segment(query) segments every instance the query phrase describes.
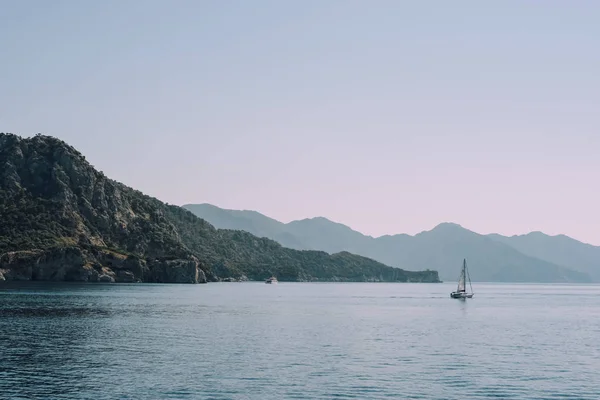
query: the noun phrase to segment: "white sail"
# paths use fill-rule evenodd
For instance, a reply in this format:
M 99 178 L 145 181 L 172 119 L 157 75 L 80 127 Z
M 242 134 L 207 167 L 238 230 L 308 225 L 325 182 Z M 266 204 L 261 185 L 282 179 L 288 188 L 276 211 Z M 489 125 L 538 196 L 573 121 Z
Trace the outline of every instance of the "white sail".
M 451 297 L 457 299 L 465 299 L 473 297 L 472 288 L 471 289 L 471 293 L 467 293 L 466 288 L 466 281 L 468 277 L 470 287 L 471 285 L 471 280 L 469 275 L 467 271 L 466 260 L 465 258 L 463 261 L 463 267 L 459 278 L 456 292 L 451 292 Z
M 465 290 L 465 277 L 464 270 L 461 274 L 458 284 L 457 292 L 464 292 Z

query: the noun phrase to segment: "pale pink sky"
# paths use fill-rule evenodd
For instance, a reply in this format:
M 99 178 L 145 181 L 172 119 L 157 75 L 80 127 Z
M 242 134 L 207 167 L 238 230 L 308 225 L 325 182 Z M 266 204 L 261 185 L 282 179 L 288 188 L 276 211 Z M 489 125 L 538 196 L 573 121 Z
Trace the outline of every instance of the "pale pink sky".
M 26 135 L 42 132 L 62 138 L 82 151 L 94 165 L 113 178 L 173 204 L 208 202 L 226 208 L 257 210 L 282 221 L 322 215 L 367 234 L 417 233 L 449 220 L 480 233 L 518 234 L 538 229 L 549 234 L 562 233 L 600 246 L 600 73 L 600 3 L 591 1 L 499 2 L 464 1 L 402 2 L 392 0 L 268 1 L 165 1 L 125 2 L 109 0 L 101 2 L 59 1 L 8 2 L 0 29 L 0 53 L 5 61 L 0 64 L 0 130 Z

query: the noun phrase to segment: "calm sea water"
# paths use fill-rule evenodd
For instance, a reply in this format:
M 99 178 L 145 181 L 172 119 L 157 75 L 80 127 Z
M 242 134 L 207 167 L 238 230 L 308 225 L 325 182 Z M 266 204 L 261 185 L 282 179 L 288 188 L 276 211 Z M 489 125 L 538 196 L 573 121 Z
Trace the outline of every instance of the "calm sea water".
M 0 284 L 0 398 L 5 399 L 442 399 L 600 399 L 600 286 L 519 285 L 477 284 L 475 299 L 465 302 L 448 298 L 455 284 L 393 284 L 223 283 L 203 285 L 89 284 Z

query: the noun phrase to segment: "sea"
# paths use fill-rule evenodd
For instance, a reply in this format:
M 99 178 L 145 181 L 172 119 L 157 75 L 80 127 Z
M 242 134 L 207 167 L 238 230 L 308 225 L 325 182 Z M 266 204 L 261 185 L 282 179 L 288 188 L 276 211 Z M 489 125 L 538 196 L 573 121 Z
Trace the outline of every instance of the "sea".
M 212 283 L 204 285 L 172 284 L 89 284 L 28 282 L 0 284 L 0 399 L 10 399 L 438 399 L 442 400 L 489 399 L 600 399 L 600 285 L 491 284 L 474 282 L 475 298 L 464 301 L 449 298 L 456 284 L 348 283 Z

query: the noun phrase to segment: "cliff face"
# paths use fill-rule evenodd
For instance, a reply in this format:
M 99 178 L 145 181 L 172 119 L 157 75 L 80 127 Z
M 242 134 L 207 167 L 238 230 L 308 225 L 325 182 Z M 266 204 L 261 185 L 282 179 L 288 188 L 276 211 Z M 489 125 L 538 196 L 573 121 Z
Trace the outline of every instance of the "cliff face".
M 109 179 L 92 167 L 78 151 L 55 138 L 39 135 L 30 139 L 22 139 L 14 135 L 0 133 L 0 216 L 0 279 L 98 281 L 205 282 L 206 278 L 197 258 L 178 241 L 175 229 L 165 218 L 161 209 L 153 204 L 146 196 Z
M 85 250 L 79 247 L 57 247 L 45 250 L 29 250 L 4 253 L 0 257 L 0 281 L 7 280 L 73 281 L 84 282 L 142 282 L 189 283 L 207 283 L 205 273 L 200 269 L 198 260 L 193 256 L 187 259 L 147 262 L 136 257 L 125 256 L 112 251 L 100 250 L 93 251 Z
M 26 139 L 10 134 L 0 134 L 0 279 L 55 280 L 121 282 L 174 282 L 199 283 L 229 277 L 239 279 L 263 279 L 275 273 L 281 280 L 330 280 L 353 281 L 377 280 L 392 281 L 438 281 L 436 272 L 409 272 L 389 267 L 366 258 L 345 254 L 331 255 L 321 252 L 288 250 L 271 240 L 258 238 L 246 232 L 215 229 L 212 225 L 179 207 L 170 206 L 110 179 L 94 169 L 77 150 L 55 138 L 40 135 Z

